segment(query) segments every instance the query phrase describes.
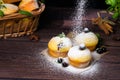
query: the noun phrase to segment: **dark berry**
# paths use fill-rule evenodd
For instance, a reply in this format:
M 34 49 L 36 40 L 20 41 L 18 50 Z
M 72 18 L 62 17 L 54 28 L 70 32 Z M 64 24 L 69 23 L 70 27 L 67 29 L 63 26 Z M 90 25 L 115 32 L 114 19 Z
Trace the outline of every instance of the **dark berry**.
M 107 49 L 106 47 L 102 47 L 101 49 L 104 53 L 105 51 L 106 53 Z
M 85 44 L 80 44 L 80 45 L 79 49 L 81 50 L 85 50 L 86 48 Z
M 97 48 L 96 51 L 97 53 L 102 54 L 103 52 L 101 48 Z
M 58 58 L 57 62 L 60 63 L 64 62 L 63 61 L 63 59 L 62 58 Z
M 85 48 L 87 47 L 81 47 L 78 49 L 83 50 L 87 49 Z
M 84 32 L 86 33 L 90 32 L 88 28 L 84 28 Z
M 88 33 L 90 31 L 85 31 L 83 32 Z
M 63 67 L 68 67 L 70 65 L 68 63 L 64 62 L 62 64 Z

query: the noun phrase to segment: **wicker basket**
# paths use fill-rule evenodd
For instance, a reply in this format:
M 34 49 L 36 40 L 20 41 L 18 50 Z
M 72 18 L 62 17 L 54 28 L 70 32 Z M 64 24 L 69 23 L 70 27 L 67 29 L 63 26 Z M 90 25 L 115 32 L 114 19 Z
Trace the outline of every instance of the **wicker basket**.
M 5 16 L 0 18 L 0 38 L 2 38 L 6 39 L 8 37 L 17 37 L 25 35 L 29 35 L 33 33 L 37 28 L 39 21 L 40 14 L 44 11 L 45 7 L 44 3 L 40 3 L 40 8 L 38 10 L 32 11 L 33 16 L 29 16 L 20 14 L 21 13 L 16 13 L 8 15 Z

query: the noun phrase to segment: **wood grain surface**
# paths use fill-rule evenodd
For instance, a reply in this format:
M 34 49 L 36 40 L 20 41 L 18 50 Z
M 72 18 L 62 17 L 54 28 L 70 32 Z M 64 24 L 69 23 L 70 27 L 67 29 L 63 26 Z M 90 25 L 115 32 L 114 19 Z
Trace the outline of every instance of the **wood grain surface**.
M 1 39 L 0 40 L 0 80 L 37 80 L 35 79 L 42 80 L 120 80 L 120 41 L 116 41 L 114 38 L 115 36 L 120 37 L 120 25 L 114 27 L 116 33 L 112 33 L 112 34 L 108 36 L 103 33 L 98 27 L 94 27 L 91 23 L 90 20 L 88 20 L 86 26 L 88 26 L 90 30 L 94 31 L 95 33 L 99 33 L 101 34 L 109 51 L 109 54 L 106 55 L 95 64 L 99 65 L 94 69 L 96 69 L 94 72 L 94 70 L 86 74 L 80 75 L 82 74 L 74 74 L 67 72 L 65 72 L 57 68 L 51 66 L 50 67 L 48 62 L 45 62 L 45 59 L 43 59 L 43 55 L 40 54 L 41 51 L 47 48 L 47 44 L 50 39 L 54 36 L 62 32 L 65 32 L 66 34 L 72 30 L 72 24 L 69 24 L 72 22 L 70 18 L 67 16 L 68 12 L 65 12 L 66 10 L 70 12 L 71 12 L 71 9 L 65 9 L 61 8 L 63 9 L 52 9 L 53 11 L 58 10 L 59 14 L 57 15 L 56 16 L 57 12 L 53 15 L 50 11 L 45 13 L 43 16 L 45 17 L 45 19 L 41 18 L 40 20 L 40 24 L 39 26 L 40 28 L 36 33 L 40 36 L 40 40 L 36 42 L 34 41 L 29 40 L 29 36 L 26 36 L 18 38 L 9 38 L 5 40 Z M 95 14 L 96 10 L 89 10 L 89 15 L 86 17 L 89 18 L 89 19 L 94 16 L 96 16 L 92 14 Z M 47 16 L 49 15 L 52 15 L 48 17 Z M 54 18 L 49 18 L 52 17 Z M 61 10 L 61 14 L 60 12 Z

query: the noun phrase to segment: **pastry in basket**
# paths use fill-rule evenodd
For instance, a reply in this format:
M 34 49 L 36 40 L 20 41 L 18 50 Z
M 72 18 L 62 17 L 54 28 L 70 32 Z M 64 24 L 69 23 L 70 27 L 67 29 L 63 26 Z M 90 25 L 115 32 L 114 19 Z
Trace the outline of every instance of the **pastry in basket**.
M 57 57 L 55 58 L 60 57 L 66 57 L 67 53 L 72 46 L 72 44 L 71 40 L 67 37 L 66 37 L 64 33 L 61 34 L 52 38 L 48 43 L 48 51 L 49 55 L 53 56 L 51 57 Z
M 84 31 L 77 35 L 76 34 L 75 40 L 76 44 L 79 44 L 84 43 L 88 49 L 89 48 L 92 52 L 96 47 L 96 46 L 98 43 L 98 37 L 92 32 L 87 29 L 89 28 L 85 28 Z
M 40 8 L 39 7 L 37 0 L 22 0 L 19 5 L 19 8 L 22 10 L 29 11 L 29 12 L 33 10 Z
M 90 50 L 87 48 L 86 48 L 84 43 L 80 44 L 80 46 L 75 46 L 70 49 L 68 53 L 68 56 L 69 62 L 72 66 L 80 68 L 84 68 L 88 66 L 90 63 L 92 58 Z
M 11 14 L 17 12 L 19 10 L 17 6 L 13 4 L 9 4 L 5 3 L 7 4 L 1 4 L 0 6 L 2 7 L 0 9 L 4 14 L 5 15 Z
M 21 1 L 22 0 L 3 0 L 4 3 L 13 3 Z

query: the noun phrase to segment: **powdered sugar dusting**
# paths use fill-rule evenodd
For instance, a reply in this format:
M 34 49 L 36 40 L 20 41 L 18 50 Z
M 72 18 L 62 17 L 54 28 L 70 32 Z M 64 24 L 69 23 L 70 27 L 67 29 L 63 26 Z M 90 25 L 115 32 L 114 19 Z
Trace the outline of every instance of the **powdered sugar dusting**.
M 76 34 L 81 32 L 83 28 L 82 26 L 84 26 L 82 24 L 83 20 L 82 22 L 85 11 L 85 5 L 87 1 L 88 0 L 77 0 L 77 5 L 75 9 L 74 16 L 72 14 L 74 23 L 76 25 L 78 25 L 73 27 L 73 32 Z
M 48 53 L 48 49 L 43 50 L 40 54 L 45 55 L 41 58 L 44 59 L 45 64 L 47 64 L 47 66 L 52 67 L 52 68 L 57 70 L 60 71 L 60 69 L 63 73 L 64 72 L 68 74 L 77 75 L 83 75 L 83 76 L 87 75 L 91 73 L 91 75 L 94 75 L 97 71 L 98 73 L 99 68 L 99 64 L 95 63 L 97 62 L 97 60 L 93 60 L 92 62 L 88 67 L 84 68 L 77 68 L 70 65 L 68 67 L 64 67 L 59 63 L 57 61 L 58 58 L 54 58 L 49 55 Z M 65 60 L 64 61 L 69 63 L 69 61 L 67 57 L 63 59 Z M 93 55 L 98 53 L 93 52 Z
M 90 51 L 90 50 L 86 48 L 85 50 L 79 50 L 79 46 L 75 46 L 71 48 L 68 53 L 68 56 L 74 58 L 80 58 L 84 56 L 87 57 L 87 56 L 91 56 Z

